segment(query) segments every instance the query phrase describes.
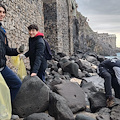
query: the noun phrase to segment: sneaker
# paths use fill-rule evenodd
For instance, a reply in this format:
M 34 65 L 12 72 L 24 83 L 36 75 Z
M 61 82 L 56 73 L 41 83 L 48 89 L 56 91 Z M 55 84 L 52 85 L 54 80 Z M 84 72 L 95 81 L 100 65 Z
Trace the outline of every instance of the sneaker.
M 113 98 L 108 98 L 106 102 L 108 108 L 109 107 L 110 108 L 115 106 L 116 105 L 117 105 L 114 98 L 112 97 Z

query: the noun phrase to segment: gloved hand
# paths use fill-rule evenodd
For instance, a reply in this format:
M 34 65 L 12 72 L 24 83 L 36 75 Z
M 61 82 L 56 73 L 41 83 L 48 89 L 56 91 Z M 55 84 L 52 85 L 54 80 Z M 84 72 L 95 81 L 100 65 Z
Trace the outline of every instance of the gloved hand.
M 23 54 L 21 54 L 19 55 L 20 59 L 25 59 L 27 57 Z
M 22 44 L 18 49 L 18 53 L 23 53 L 24 51 L 24 44 Z

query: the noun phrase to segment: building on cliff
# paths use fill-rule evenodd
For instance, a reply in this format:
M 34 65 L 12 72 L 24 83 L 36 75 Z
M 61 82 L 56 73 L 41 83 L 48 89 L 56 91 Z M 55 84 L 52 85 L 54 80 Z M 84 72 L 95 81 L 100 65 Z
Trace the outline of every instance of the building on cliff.
M 114 34 L 102 33 L 98 33 L 98 40 L 107 44 L 112 45 L 110 46 L 114 49 L 116 49 L 116 35 Z

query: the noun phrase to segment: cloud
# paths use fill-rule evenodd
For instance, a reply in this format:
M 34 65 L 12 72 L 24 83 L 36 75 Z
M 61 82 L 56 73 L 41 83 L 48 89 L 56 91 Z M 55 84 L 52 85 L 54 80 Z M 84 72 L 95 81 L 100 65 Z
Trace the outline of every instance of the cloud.
M 120 11 L 120 0 L 76 0 L 76 2 L 77 2 L 79 6 L 79 11 L 80 9 L 81 13 L 83 13 L 87 15 L 88 14 L 112 14 L 113 15 L 114 14 L 119 15 Z
M 89 19 L 88 23 L 93 30 L 94 31 L 99 33 L 100 32 L 112 34 L 116 34 L 117 36 L 117 46 L 120 46 L 120 44 L 118 44 L 120 40 L 120 0 L 76 0 L 76 1 L 78 4 L 78 11 L 82 13 L 82 15 L 88 18 Z
M 115 32 L 113 33 L 120 31 L 120 23 L 119 25 L 120 21 L 120 15 L 91 15 L 93 16 L 89 15 L 91 16 L 88 15 L 89 22 L 88 20 L 88 22 L 92 29 L 96 31 L 111 32 L 109 33 Z

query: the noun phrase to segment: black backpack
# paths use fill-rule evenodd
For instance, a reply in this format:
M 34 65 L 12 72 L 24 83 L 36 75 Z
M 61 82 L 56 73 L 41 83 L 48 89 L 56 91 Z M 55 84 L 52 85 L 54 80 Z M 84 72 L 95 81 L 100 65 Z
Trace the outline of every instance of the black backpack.
M 45 43 L 45 45 L 44 56 L 46 59 L 47 60 L 51 60 L 52 58 L 52 53 L 50 47 L 50 46 L 46 40 L 44 39 L 43 39 Z

